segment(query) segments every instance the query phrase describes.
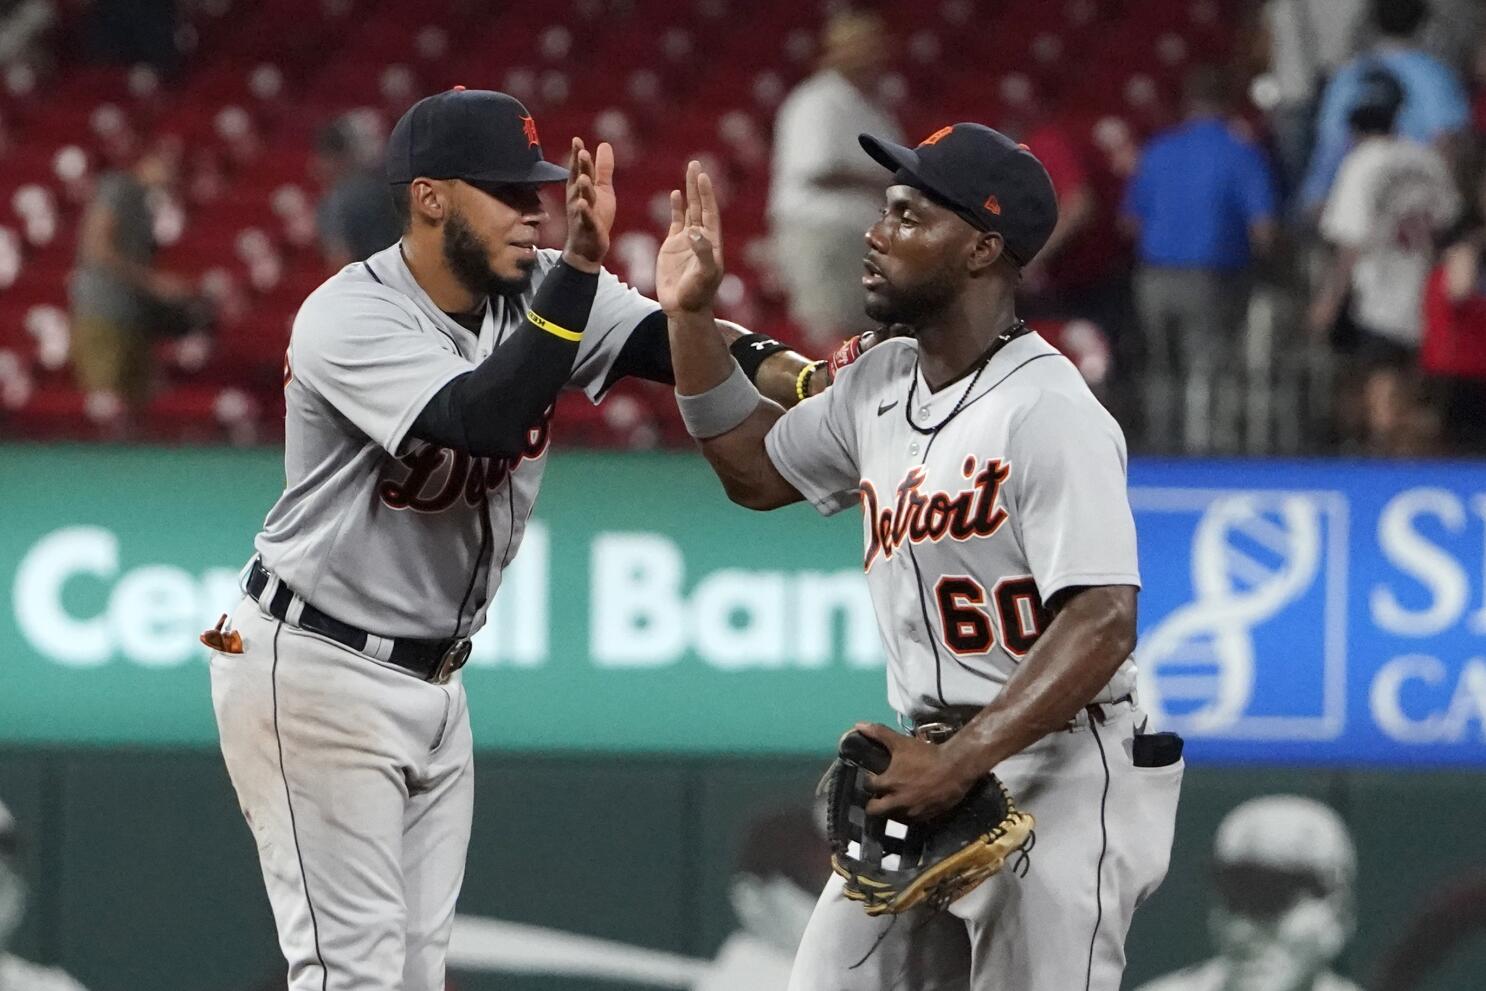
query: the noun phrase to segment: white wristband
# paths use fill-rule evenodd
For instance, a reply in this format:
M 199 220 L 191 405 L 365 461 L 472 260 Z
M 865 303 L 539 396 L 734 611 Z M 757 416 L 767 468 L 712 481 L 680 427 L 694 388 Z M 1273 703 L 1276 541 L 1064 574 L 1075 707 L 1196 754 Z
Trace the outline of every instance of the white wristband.
M 695 438 L 702 440 L 709 439 L 731 431 L 743 422 L 757 409 L 762 397 L 735 360 L 732 374 L 720 384 L 702 393 L 688 396 L 677 392 L 676 399 L 681 417 L 689 433 Z

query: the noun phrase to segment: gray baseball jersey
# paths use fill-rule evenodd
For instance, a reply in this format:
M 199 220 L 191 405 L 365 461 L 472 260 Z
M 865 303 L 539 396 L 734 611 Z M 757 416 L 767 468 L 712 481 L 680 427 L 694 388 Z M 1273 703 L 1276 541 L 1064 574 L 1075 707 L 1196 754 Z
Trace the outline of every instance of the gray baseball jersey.
M 919 719 L 950 706 L 981 706 L 991 701 L 1046 625 L 1043 603 L 1065 587 L 1085 585 L 1139 585 L 1135 531 L 1126 490 L 1126 449 L 1121 429 L 1093 396 L 1072 364 L 1040 337 L 1032 333 L 1013 340 L 995 354 L 973 386 L 963 378 L 932 394 L 917 369 L 917 342 L 899 338 L 880 344 L 846 369 L 830 389 L 787 412 L 766 436 L 767 452 L 782 475 L 825 515 L 860 501 L 864 515 L 864 568 L 888 659 L 889 701 L 901 715 Z M 1134 664 L 1127 660 L 1101 698 L 1116 699 L 1134 687 Z M 933 433 L 914 430 L 905 415 L 926 430 L 944 421 L 964 398 L 958 414 Z M 907 409 L 912 384 L 915 407 Z
M 407 433 L 421 410 L 442 387 L 486 358 L 522 320 L 544 276 L 560 258 L 558 251 L 540 251 L 532 288 L 518 299 L 492 299 L 478 336 L 442 312 L 414 280 L 396 244 L 333 276 L 306 299 L 294 321 L 286 368 L 285 487 L 254 544 L 265 565 L 312 605 L 337 619 L 381 636 L 431 639 L 470 635 L 483 625 L 487 605 L 520 545 L 544 473 L 548 424 L 535 425 L 519 458 L 482 459 L 419 442 Z M 600 281 L 569 383 L 597 401 L 621 348 L 636 325 L 659 306 L 605 271 Z

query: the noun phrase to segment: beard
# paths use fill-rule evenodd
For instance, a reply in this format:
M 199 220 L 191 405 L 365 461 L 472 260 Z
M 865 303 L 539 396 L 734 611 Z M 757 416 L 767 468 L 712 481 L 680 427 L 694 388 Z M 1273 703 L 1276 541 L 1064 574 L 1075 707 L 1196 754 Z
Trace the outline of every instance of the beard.
M 456 279 L 466 290 L 480 297 L 518 296 L 526 292 L 531 286 L 535 262 L 522 264 L 522 276 L 515 279 L 502 277 L 490 269 L 488 243 L 468 224 L 460 212 L 450 212 L 443 228 L 442 243 L 443 258 Z
M 887 283 L 866 298 L 864 309 L 867 316 L 874 321 L 886 325 L 901 324 L 912 328 L 928 323 L 945 310 L 958 294 L 959 288 L 950 273 L 940 271 L 910 290 L 899 289 Z

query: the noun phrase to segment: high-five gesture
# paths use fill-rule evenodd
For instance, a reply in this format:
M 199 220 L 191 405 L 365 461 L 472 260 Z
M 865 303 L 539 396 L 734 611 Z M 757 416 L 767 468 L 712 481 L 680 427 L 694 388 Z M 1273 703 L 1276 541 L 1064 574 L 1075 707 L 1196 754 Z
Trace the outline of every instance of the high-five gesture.
M 563 254 L 564 262 L 586 272 L 597 272 L 609 248 L 610 234 L 616 211 L 616 200 L 613 185 L 614 158 L 611 146 L 606 142 L 599 144 L 595 155 L 590 155 L 580 138 L 574 137 L 570 157 L 570 174 L 566 189 L 567 238 Z
M 657 258 L 656 285 L 657 300 L 668 314 L 697 312 L 709 308 L 723 276 L 722 239 L 718 206 L 712 182 L 696 160 L 688 164 L 684 194 L 677 189 L 671 192 L 671 226 Z

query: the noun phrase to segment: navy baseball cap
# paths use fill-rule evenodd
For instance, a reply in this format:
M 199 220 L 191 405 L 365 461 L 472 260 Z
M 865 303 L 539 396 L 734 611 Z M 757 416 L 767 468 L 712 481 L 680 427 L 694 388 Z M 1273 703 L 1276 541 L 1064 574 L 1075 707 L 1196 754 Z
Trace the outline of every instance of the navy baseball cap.
M 419 177 L 464 180 L 475 185 L 534 184 L 566 181 L 570 170 L 543 159 L 535 122 L 520 101 L 500 92 L 455 88 L 419 100 L 398 120 L 387 142 L 386 171 L 389 184 L 408 183 Z
M 1026 146 L 989 127 L 974 123 L 960 123 L 939 129 L 913 149 L 866 134 L 859 135 L 860 145 L 875 161 L 894 172 L 894 182 L 914 186 L 953 211 L 978 230 L 1001 234 L 1007 255 L 1019 266 L 1027 265 L 1045 245 L 1058 219 L 1056 194 L 1047 171 Z

